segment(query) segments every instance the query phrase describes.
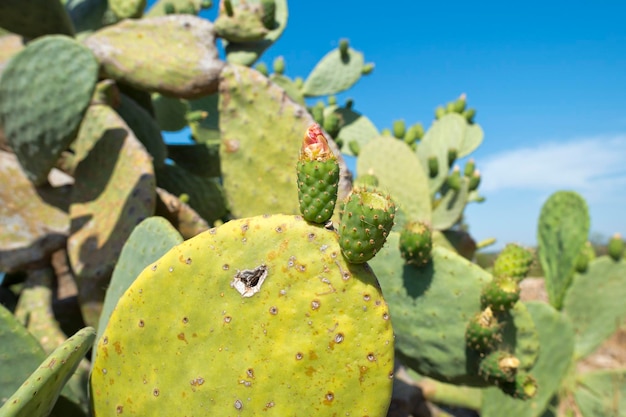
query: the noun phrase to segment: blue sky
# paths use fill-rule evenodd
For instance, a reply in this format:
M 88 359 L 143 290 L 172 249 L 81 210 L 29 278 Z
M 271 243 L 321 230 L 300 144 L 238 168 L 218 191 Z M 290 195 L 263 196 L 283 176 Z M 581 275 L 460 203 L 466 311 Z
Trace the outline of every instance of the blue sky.
M 284 56 L 287 66 L 286 75 L 305 77 L 324 54 L 336 47 L 340 38 L 348 38 L 352 47 L 365 53 L 366 60 L 376 63 L 375 71 L 338 99 L 354 98 L 356 110 L 365 114 L 381 129 L 398 119 L 430 125 L 435 107 L 466 93 L 469 105 L 477 109 L 476 121 L 484 128 L 484 144 L 472 155 L 483 175 L 480 191 L 488 199 L 484 204 L 471 204 L 466 211 L 471 233 L 478 239 L 497 237 L 500 246 L 512 241 L 534 246 L 537 220 L 541 206 L 551 193 L 560 189 L 576 190 L 587 199 L 592 217 L 592 231 L 608 236 L 617 231 L 626 236 L 626 15 L 626 2 L 545 1 L 541 2 L 449 1 L 445 2 L 320 0 L 314 2 L 290 0 L 288 25 L 283 37 L 260 59 L 270 65 L 275 57 Z

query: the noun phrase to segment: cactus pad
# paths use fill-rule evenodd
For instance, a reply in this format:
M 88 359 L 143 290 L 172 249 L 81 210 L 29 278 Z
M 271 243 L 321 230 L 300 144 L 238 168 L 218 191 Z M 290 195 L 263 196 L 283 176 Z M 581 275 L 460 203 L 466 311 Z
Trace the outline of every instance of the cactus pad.
M 68 243 L 68 253 L 72 268 L 77 275 L 79 291 L 85 323 L 97 325 L 104 293 L 115 263 L 125 241 L 137 224 L 155 211 L 155 182 L 151 158 L 120 117 L 109 106 L 97 105 L 90 107 L 80 131 L 75 152 L 79 159 L 75 174 L 76 181 L 73 188 L 70 208 L 71 224 L 71 233 Z
M 143 14 L 147 1 L 145 0 L 108 0 L 109 7 L 116 17 L 120 19 L 133 18 L 140 18 Z
M 233 216 L 240 217 L 279 212 L 290 214 L 299 213 L 296 167 L 303 134 L 314 121 L 303 107 L 290 100 L 281 88 L 270 82 L 258 72 L 252 69 L 233 65 L 225 68 L 221 75 L 220 90 L 220 126 L 222 141 L 220 151 L 224 190 Z M 347 168 L 335 143 L 329 140 L 329 144 L 340 165 L 340 178 L 338 198 L 343 199 L 351 189 Z
M 45 184 L 49 172 L 63 151 L 66 150 L 75 137 L 84 114 L 91 99 L 96 83 L 98 72 L 98 65 L 92 53 L 82 45 L 68 37 L 55 35 L 33 41 L 7 64 L 0 79 L 0 121 L 9 144 L 17 156 L 29 179 L 37 185 Z
M 303 92 L 305 96 L 322 96 L 339 93 L 351 87 L 359 80 L 362 75 L 362 70 L 364 63 L 364 58 L 362 53 L 349 48 L 344 53 L 339 48 L 330 52 L 324 57 L 318 63 L 305 80 L 303 87 Z
M 272 215 L 231 221 L 177 246 L 142 272 L 119 302 L 99 343 L 91 381 L 93 407 L 96 416 L 175 414 L 224 416 L 243 415 L 287 416 L 305 412 L 319 415 L 385 415 L 391 396 L 393 361 L 393 336 L 387 308 L 373 273 L 364 265 L 350 265 L 342 259 L 335 232 L 306 223 L 300 216 Z M 164 304 L 162 294 L 169 294 Z M 155 357 L 171 359 L 155 361 Z M 133 386 L 132 398 L 127 394 Z
M 66 341 L 47 357 L 43 362 L 8 400 L 0 410 L 0 414 L 4 417 L 24 416 L 35 417 L 45 417 L 49 415 L 57 400 L 64 385 L 71 376 L 86 353 L 91 347 L 96 334 L 93 328 L 88 327 L 81 330 Z
M 155 113 L 155 118 L 161 130 L 173 132 L 185 128 L 187 125 L 186 115 L 189 110 L 189 106 L 186 101 L 179 99 L 165 96 L 158 94 L 154 94 L 152 97 L 152 102 Z
M 339 131 L 337 138 L 341 139 L 342 143 L 342 152 L 348 155 L 353 155 L 348 144 L 353 141 L 356 141 L 362 149 L 370 140 L 376 139 L 379 135 L 378 130 L 371 120 L 365 116 L 351 109 L 343 107 L 335 109 L 334 113 L 338 114 L 343 122 L 343 125 Z
M 70 191 L 67 186 L 55 187 L 48 185 L 35 188 L 25 175 L 18 162 L 15 155 L 0 151 L 0 181 L 3 185 L 0 189 L 0 217 L 2 221 L 2 233 L 0 233 L 0 270 L 6 272 L 20 271 L 37 265 L 46 263 L 50 255 L 56 250 L 64 247 L 69 231 L 70 224 L 68 215 Z
M 566 291 L 572 280 L 577 258 L 588 238 L 590 221 L 587 205 L 584 199 L 578 193 L 567 191 L 560 191 L 551 195 L 542 207 L 538 227 L 538 256 L 545 275 L 546 288 L 550 303 L 557 309 L 561 309 Z
M 46 35 L 55 34 L 73 36 L 74 31 L 71 20 L 64 8 L 63 2 L 57 0 L 53 1 L 47 0 L 5 0 L 0 3 L 0 27 L 28 38 L 35 38 Z
M 224 64 L 218 58 L 218 54 L 214 41 L 213 25 L 207 20 L 189 15 L 174 15 L 134 20 L 129 19 L 102 29 L 86 39 L 85 43 L 93 50 L 102 66 L 103 74 L 110 78 L 121 81 L 139 89 L 182 98 L 193 98 L 211 94 L 217 90 L 219 73 Z

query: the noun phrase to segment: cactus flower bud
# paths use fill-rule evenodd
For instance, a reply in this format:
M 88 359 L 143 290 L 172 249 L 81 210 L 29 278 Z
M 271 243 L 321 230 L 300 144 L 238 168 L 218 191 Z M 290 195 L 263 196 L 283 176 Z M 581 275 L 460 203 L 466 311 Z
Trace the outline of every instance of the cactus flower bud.
M 330 148 L 327 140 L 318 124 L 313 124 L 308 129 L 305 135 L 300 152 L 300 161 L 325 161 L 331 159 L 336 159 Z

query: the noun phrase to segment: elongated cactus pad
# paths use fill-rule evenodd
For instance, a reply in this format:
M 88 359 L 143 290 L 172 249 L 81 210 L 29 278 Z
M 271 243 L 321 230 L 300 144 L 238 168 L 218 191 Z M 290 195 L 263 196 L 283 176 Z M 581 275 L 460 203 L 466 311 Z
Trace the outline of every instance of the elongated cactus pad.
M 224 190 L 232 213 L 238 217 L 275 213 L 299 214 L 296 167 L 303 134 L 314 121 L 305 108 L 291 101 L 283 90 L 253 69 L 232 65 L 222 71 L 220 86 L 220 128 L 222 139 L 220 151 Z M 340 178 L 338 198 L 343 199 L 351 189 L 347 168 L 335 143 L 329 139 L 329 145 L 340 166 Z
M 15 155 L 0 151 L 0 218 L 2 222 L 0 229 L 0 270 L 7 272 L 19 271 L 47 263 L 51 253 L 64 246 L 68 236 L 70 223 L 68 214 L 70 193 L 69 187 L 65 186 L 55 187 L 48 185 L 37 188 L 29 181 L 19 164 Z
M 98 65 L 92 53 L 82 45 L 68 37 L 57 35 L 43 38 L 32 42 L 10 61 L 2 73 L 0 80 L 0 121 L 7 139 L 29 179 L 37 185 L 45 184 L 49 172 L 61 154 L 75 138 L 80 123 L 91 99 L 96 83 L 98 72 Z
M 139 89 L 182 98 L 193 98 L 211 94 L 217 90 L 219 73 L 224 63 L 219 60 L 214 38 L 213 25 L 207 20 L 189 15 L 173 15 L 169 16 L 124 21 L 102 29 L 85 40 L 86 45 L 92 49 L 102 66 L 102 71 L 106 76 L 126 83 Z
M 569 191 L 560 191 L 553 194 L 544 204 L 541 211 L 538 227 L 538 256 L 545 275 L 546 288 L 550 302 L 556 309 L 561 309 L 564 297 L 568 287 L 571 284 L 577 258 L 588 238 L 590 221 L 587 205 L 585 201 L 579 194 Z
M 153 214 L 155 206 L 155 181 L 151 158 L 120 117 L 109 106 L 97 105 L 90 107 L 80 131 L 75 152 L 80 161 L 75 171 L 76 181 L 73 188 L 70 208 L 71 224 L 71 233 L 68 243 L 68 254 L 72 267 L 77 277 L 83 315 L 86 323 L 96 325 L 100 314 L 101 303 L 115 263 L 124 243 L 136 225 L 145 218 Z
M 314 415 L 360 415 L 381 416 L 386 413 L 391 396 L 393 361 L 393 335 L 387 308 L 374 275 L 365 265 L 349 265 L 342 258 L 335 232 L 308 223 L 298 216 L 276 215 L 234 220 L 178 245 L 143 271 L 119 302 L 98 345 L 91 381 L 94 416 L 178 414 L 223 416 L 250 415 L 286 416 L 303 413 Z
M 0 414 L 4 417 L 47 417 L 50 413 L 56 402 L 63 387 L 91 346 L 95 337 L 95 329 L 88 327 L 78 332 L 53 351 L 6 402 L 0 410 Z

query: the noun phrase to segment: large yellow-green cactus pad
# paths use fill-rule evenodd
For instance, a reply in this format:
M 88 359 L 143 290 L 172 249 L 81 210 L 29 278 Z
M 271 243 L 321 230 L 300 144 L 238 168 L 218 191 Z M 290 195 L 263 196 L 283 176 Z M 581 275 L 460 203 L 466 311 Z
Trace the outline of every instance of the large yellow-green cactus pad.
M 366 264 L 348 264 L 342 256 L 336 232 L 306 222 L 300 216 L 274 215 L 235 220 L 205 232 L 175 247 L 160 259 L 146 268 L 120 300 L 98 345 L 91 380 L 93 408 L 96 417 L 128 415 L 292 416 L 296 415 L 385 416 L 391 396 L 393 364 L 393 334 L 388 309 L 375 276 Z

